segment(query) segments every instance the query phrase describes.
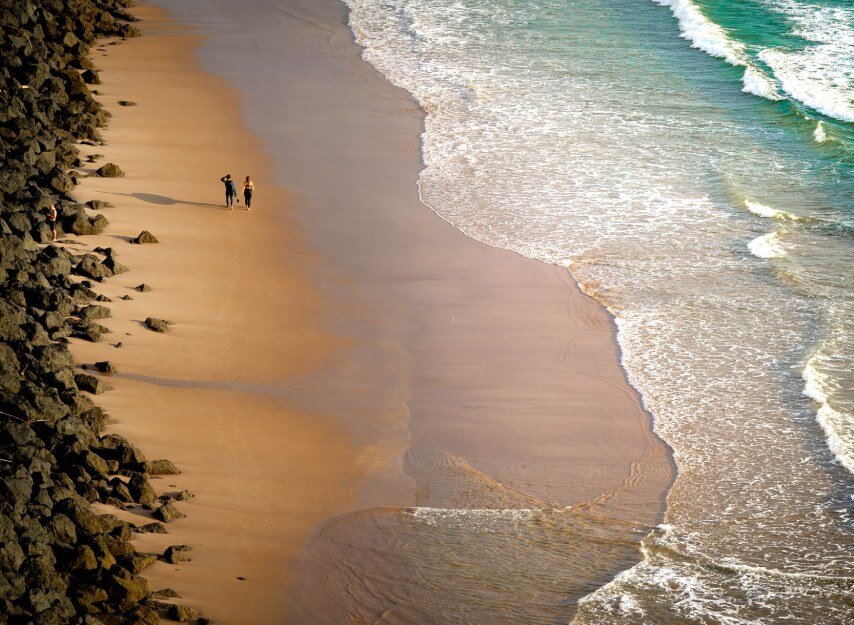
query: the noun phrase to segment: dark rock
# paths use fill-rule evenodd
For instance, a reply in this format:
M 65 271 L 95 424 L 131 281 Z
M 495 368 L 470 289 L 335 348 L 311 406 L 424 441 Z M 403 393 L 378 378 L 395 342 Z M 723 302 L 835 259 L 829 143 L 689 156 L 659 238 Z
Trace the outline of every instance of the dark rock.
M 152 505 L 157 499 L 156 494 L 151 486 L 147 477 L 141 473 L 137 473 L 133 475 L 128 483 L 128 488 L 134 500 L 144 505 Z
M 169 608 L 168 613 L 169 618 L 178 622 L 188 622 L 199 618 L 199 613 L 195 609 L 185 606 L 174 605 Z
M 150 523 L 135 527 L 134 531 L 138 533 L 149 533 L 166 534 L 167 532 L 165 526 L 160 523 L 156 522 Z
M 158 239 L 154 235 L 148 231 L 144 230 L 136 238 L 132 239 L 132 243 L 139 244 L 145 244 L 158 243 Z
M 125 561 L 129 565 L 128 567 L 133 573 L 138 574 L 158 560 L 157 556 L 153 554 L 147 554 L 139 553 L 133 555 Z
M 180 472 L 177 468 L 171 461 L 164 459 L 160 459 L 147 462 L 147 470 L 150 475 L 168 475 L 179 474 Z
M 75 274 L 98 280 L 112 276 L 111 270 L 100 262 L 97 257 L 91 254 L 85 254 L 81 260 L 74 269 Z
M 170 322 L 166 320 L 150 317 L 146 318 L 144 323 L 147 328 L 156 332 L 163 333 L 168 332 L 169 328 Z
M 132 106 L 136 106 L 137 104 L 136 102 L 124 100 L 119 100 L 118 103 L 121 106 L 128 107 Z
M 97 73 L 91 70 L 87 70 L 80 74 L 86 84 L 101 84 L 101 81 Z
M 113 163 L 107 163 L 97 169 L 95 173 L 97 176 L 104 177 L 113 178 L 120 177 L 124 177 L 125 174 L 119 166 Z
M 109 308 L 99 305 L 87 305 L 78 312 L 81 319 L 88 321 L 100 319 L 109 318 L 112 316 Z
M 161 599 L 182 598 L 174 589 L 170 588 L 165 588 L 160 590 L 151 592 L 151 599 Z
M 96 370 L 106 375 L 112 375 L 116 373 L 116 367 L 109 361 L 98 361 L 93 365 Z
M 120 299 L 127 301 L 132 301 L 134 298 L 129 295 L 122 295 L 124 296 L 120 296 Z
M 133 288 L 137 291 L 140 292 L 148 292 L 152 290 L 150 286 L 144 283 L 143 283 Z
M 148 585 L 144 578 L 138 577 L 127 579 L 113 574 L 111 584 L 113 595 L 122 610 L 128 610 L 134 607 L 144 600 L 148 595 Z
M 97 342 L 101 339 L 102 335 L 110 332 L 109 329 L 96 323 L 90 322 L 80 322 L 72 326 L 71 335 L 76 338 L 81 338 L 93 342 Z
M 85 203 L 91 209 L 97 211 L 101 210 L 106 209 L 114 208 L 114 205 L 106 201 L 98 200 L 91 200 Z M 88 158 L 100 158 L 104 155 L 93 155 Z
M 104 260 L 102 264 L 110 269 L 113 275 L 117 275 L 129 271 L 129 269 L 123 265 L 117 262 L 112 255 Z
M 190 549 L 190 547 L 186 545 L 169 546 L 164 552 L 161 557 L 162 560 L 170 564 L 176 564 L 188 561 L 189 559 L 186 554 Z
M 154 517 L 164 522 L 168 523 L 185 517 L 185 515 L 178 511 L 171 502 L 166 502 L 155 510 L 153 513 Z
M 94 376 L 86 374 L 78 374 L 73 377 L 79 389 L 97 395 L 112 389 L 112 388 L 100 379 Z

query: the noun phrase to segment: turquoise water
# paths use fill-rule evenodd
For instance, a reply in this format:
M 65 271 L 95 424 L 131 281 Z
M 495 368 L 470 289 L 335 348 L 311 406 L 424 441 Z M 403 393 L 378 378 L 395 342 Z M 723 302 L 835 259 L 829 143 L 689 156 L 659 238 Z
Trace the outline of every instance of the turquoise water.
M 643 561 L 582 599 L 574 621 L 580 623 L 842 623 L 854 621 L 853 505 L 854 501 L 854 297 L 854 5 L 851 1 L 739 0 L 729 2 L 674 0 L 349 0 L 352 27 L 368 61 L 417 98 L 427 113 L 420 190 L 424 203 L 471 237 L 570 269 L 585 291 L 604 302 L 616 316 L 625 368 L 655 418 L 656 431 L 672 446 L 680 474 L 669 495 L 665 522 L 643 541 Z

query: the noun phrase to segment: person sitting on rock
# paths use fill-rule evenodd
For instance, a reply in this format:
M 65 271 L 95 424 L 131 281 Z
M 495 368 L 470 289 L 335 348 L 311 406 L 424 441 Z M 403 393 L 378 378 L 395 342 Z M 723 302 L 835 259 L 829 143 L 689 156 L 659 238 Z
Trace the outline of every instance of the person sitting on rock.
M 56 241 L 57 235 L 56 223 L 58 216 L 58 211 L 56 205 L 52 202 L 47 212 L 47 218 L 48 224 L 51 230 L 51 234 L 52 236 L 51 241 Z
M 230 174 L 228 174 L 220 179 L 225 185 L 226 207 L 231 208 L 233 211 L 235 200 L 239 205 L 239 200 L 237 197 L 237 191 L 236 186 Z
M 243 191 L 246 209 L 249 210 L 251 209 L 251 202 L 253 193 L 255 188 L 253 183 L 250 178 L 250 176 L 246 176 L 245 180 L 243 184 Z

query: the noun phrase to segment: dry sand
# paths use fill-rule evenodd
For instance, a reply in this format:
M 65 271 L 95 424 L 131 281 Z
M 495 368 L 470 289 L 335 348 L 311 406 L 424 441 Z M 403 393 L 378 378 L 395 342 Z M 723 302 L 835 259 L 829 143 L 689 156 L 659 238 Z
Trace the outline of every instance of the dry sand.
M 294 408 L 271 390 L 309 373 L 334 356 L 342 344 L 318 326 L 320 298 L 298 269 L 311 259 L 295 230 L 282 226 L 293 200 L 273 183 L 257 141 L 240 122 L 237 94 L 218 79 L 202 72 L 193 54 L 201 40 L 164 17 L 161 9 L 137 8 L 144 37 L 93 51 L 96 64 L 103 70 L 100 99 L 114 116 L 101 147 L 84 147 L 84 154 L 101 153 L 124 169 L 124 179 L 85 178 L 75 193 L 79 200 L 102 199 L 116 206 L 103 211 L 111 223 L 106 232 L 72 248 L 113 247 L 130 270 L 96 287 L 111 299 L 112 318 L 101 322 L 113 332 L 96 344 L 74 341 L 73 353 L 80 364 L 109 359 L 120 373 L 109 380 L 114 389 L 98 400 L 117 422 L 109 429 L 127 436 L 151 458 L 169 457 L 184 473 L 153 482 L 160 492 L 189 489 L 198 496 L 180 506 L 188 518 L 169 526 L 169 536 L 150 535 L 139 541 L 139 549 L 151 551 L 182 542 L 193 546 L 192 564 L 174 566 L 158 563 L 146 572 L 154 588 L 169 586 L 207 614 L 226 623 L 269 623 L 282 612 L 282 591 L 288 580 L 288 565 L 313 525 L 335 509 L 330 503 L 345 500 L 359 474 L 353 460 L 355 450 L 325 416 Z M 257 187 L 254 210 L 225 211 L 220 176 L 252 174 Z M 150 315 L 174 322 L 166 335 L 148 331 L 140 322 Z M 152 245 L 132 245 L 127 240 L 147 228 L 161 241 Z M 152 286 L 151 292 L 139 293 L 130 288 L 143 282 Z M 136 101 L 137 106 L 118 106 L 118 100 Z
M 282 622 L 295 591 L 309 604 L 326 603 L 327 588 L 294 584 L 313 564 L 325 520 L 337 515 L 336 534 L 350 512 L 382 506 L 515 507 L 607 503 L 607 515 L 655 524 L 673 472 L 666 448 L 651 432 L 650 422 L 620 368 L 612 320 L 597 303 L 581 294 L 565 270 L 476 243 L 417 202 L 421 113 L 406 94 L 390 86 L 359 57 L 338 2 L 292 2 L 284 18 L 263 2 L 235 11 L 228 3 L 161 2 L 201 20 L 212 35 L 201 57 L 247 91 L 242 95 L 201 67 L 194 57 L 204 40 L 148 5 L 137 10 L 145 37 L 96 51 L 95 61 L 103 71 L 102 100 L 114 115 L 103 147 L 92 147 L 128 172 L 123 179 L 85 178 L 77 192 L 79 200 L 104 199 L 117 206 L 104 211 L 111 223 L 104 235 L 86 238 L 84 247 L 113 246 L 130 270 L 97 288 L 113 300 L 107 342 L 73 344 L 79 363 L 110 359 L 120 370 L 99 402 L 117 420 L 112 429 L 127 436 L 151 458 L 169 457 L 183 472 L 155 483 L 161 492 L 188 488 L 198 496 L 181 507 L 188 517 L 170 525 L 168 537 L 148 536 L 138 542 L 144 551 L 181 543 L 193 545 L 192 563 L 174 566 L 158 563 L 146 572 L 154 587 L 171 586 L 191 605 L 227 625 Z M 221 174 L 252 175 L 258 188 L 253 212 L 224 210 Z M 174 321 L 169 334 L 155 334 L 140 325 L 149 315 Z M 141 229 L 151 230 L 162 242 L 145 247 L 127 243 Z M 224 14 L 245 30 L 222 36 Z M 359 562 L 359 553 L 342 553 L 336 544 L 330 558 Z M 142 281 L 154 287 L 148 294 L 129 289 Z M 578 589 L 590 588 L 579 570 Z

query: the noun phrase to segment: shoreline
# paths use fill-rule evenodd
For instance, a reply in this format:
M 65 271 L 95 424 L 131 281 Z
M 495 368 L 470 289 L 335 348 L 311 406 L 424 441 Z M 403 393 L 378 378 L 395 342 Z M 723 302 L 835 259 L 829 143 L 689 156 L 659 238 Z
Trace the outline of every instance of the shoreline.
M 466 510 L 566 506 L 619 520 L 628 519 L 648 529 L 659 521 L 674 469 L 667 447 L 652 432 L 652 421 L 621 366 L 613 319 L 599 303 L 581 293 L 568 271 L 471 240 L 419 201 L 416 184 L 422 164 L 419 139 L 424 116 L 410 95 L 396 88 L 363 59 L 347 25 L 345 7 L 339 3 L 290 1 L 275 7 L 248 3 L 235 13 L 224 3 L 158 1 L 178 19 L 198 28 L 209 37 L 199 53 L 204 67 L 243 92 L 242 113 L 250 129 L 263 138 L 277 180 L 298 197 L 292 217 L 321 261 L 307 272 L 328 303 L 323 325 L 349 344 L 332 367 L 307 380 L 297 400 L 303 405 L 336 416 L 338 424 L 362 449 L 361 460 L 373 468 L 345 511 L 317 527 L 299 563 L 300 584 L 293 590 L 293 622 L 336 622 L 355 609 L 342 594 L 352 580 L 329 585 L 327 574 L 346 562 L 362 573 L 396 578 L 409 572 L 383 569 L 383 563 L 401 556 L 394 551 L 375 561 L 355 548 L 373 535 L 374 542 L 408 534 L 408 507 Z M 639 560 L 635 529 L 625 535 L 631 547 L 588 576 L 601 582 Z M 336 605 L 341 613 L 325 613 L 325 604 Z
M 136 9 L 145 36 L 131 45 L 95 53 L 103 79 L 100 99 L 114 116 L 105 134 L 107 158 L 128 172 L 120 179 L 85 178 L 75 194 L 114 202 L 108 232 L 87 238 L 87 247 L 115 245 L 147 228 L 162 241 L 155 246 L 121 246 L 118 258 L 132 269 L 102 288 L 107 297 L 133 296 L 103 322 L 117 336 L 128 335 L 123 348 L 109 355 L 120 371 L 99 403 L 117 419 L 109 430 L 127 435 L 150 456 L 172 459 L 183 473 L 154 483 L 156 489 L 191 490 L 196 496 L 181 505 L 188 517 L 169 525 L 169 536 L 146 535 L 135 541 L 142 552 L 180 543 L 194 547 L 189 565 L 157 563 L 144 572 L 153 586 L 175 588 L 183 602 L 222 622 L 264 623 L 288 613 L 295 622 L 339 621 L 343 615 L 316 609 L 329 600 L 340 607 L 341 596 L 318 579 L 348 555 L 336 541 L 342 536 L 349 546 L 374 537 L 378 520 L 404 536 L 410 519 L 396 507 L 481 509 L 574 506 L 571 523 L 587 524 L 589 513 L 640 522 L 623 536 L 636 542 L 626 550 L 613 550 L 589 576 L 601 583 L 627 566 L 640 535 L 660 515 L 663 503 L 648 500 L 673 471 L 620 367 L 612 319 L 601 305 L 581 294 L 570 272 L 471 240 L 417 200 L 415 181 L 421 157 L 411 128 L 422 113 L 356 55 L 361 70 L 354 79 L 383 80 L 389 90 L 353 93 L 358 132 L 375 134 L 379 117 L 393 126 L 363 172 L 375 176 L 389 157 L 397 164 L 367 191 L 377 210 L 359 201 L 345 214 L 314 183 L 332 174 L 340 183 L 338 198 L 351 197 L 357 177 L 340 161 L 307 177 L 308 186 L 282 179 L 283 152 L 268 156 L 240 121 L 249 97 L 203 69 L 194 55 L 213 35 L 200 36 L 148 4 Z M 259 188 L 253 213 L 220 211 L 218 179 L 230 162 L 252 171 Z M 319 129 L 316 119 L 302 115 L 308 137 L 295 143 L 329 146 L 344 133 Z M 357 47 L 344 21 L 331 36 L 350 62 Z M 520 328 L 520 318 L 540 321 L 565 343 L 555 354 L 552 338 Z M 102 360 L 104 344 L 74 344 L 77 362 Z M 173 321 L 165 336 L 140 328 L 146 315 Z M 607 436 L 594 432 L 592 402 L 603 402 Z M 299 179 L 300 151 L 292 150 L 284 167 Z M 462 404 L 481 403 L 477 412 L 460 422 Z M 494 344 L 495 331 L 507 333 L 508 348 Z M 129 291 L 139 281 L 153 285 L 150 293 Z M 302 166 L 323 163 L 315 149 Z M 429 260 L 443 249 L 442 270 Z M 404 258 L 426 242 L 425 254 Z M 270 193 L 281 182 L 294 191 Z M 532 424 L 518 422 L 518 415 L 535 416 Z M 169 116 L 145 115 L 160 106 Z M 115 104 L 118 99 L 137 102 L 132 108 Z M 567 425 L 567 410 L 582 417 Z M 139 522 L 139 510 L 121 516 Z M 324 89 L 337 79 L 324 75 Z M 192 267 L 189 281 L 179 268 Z

